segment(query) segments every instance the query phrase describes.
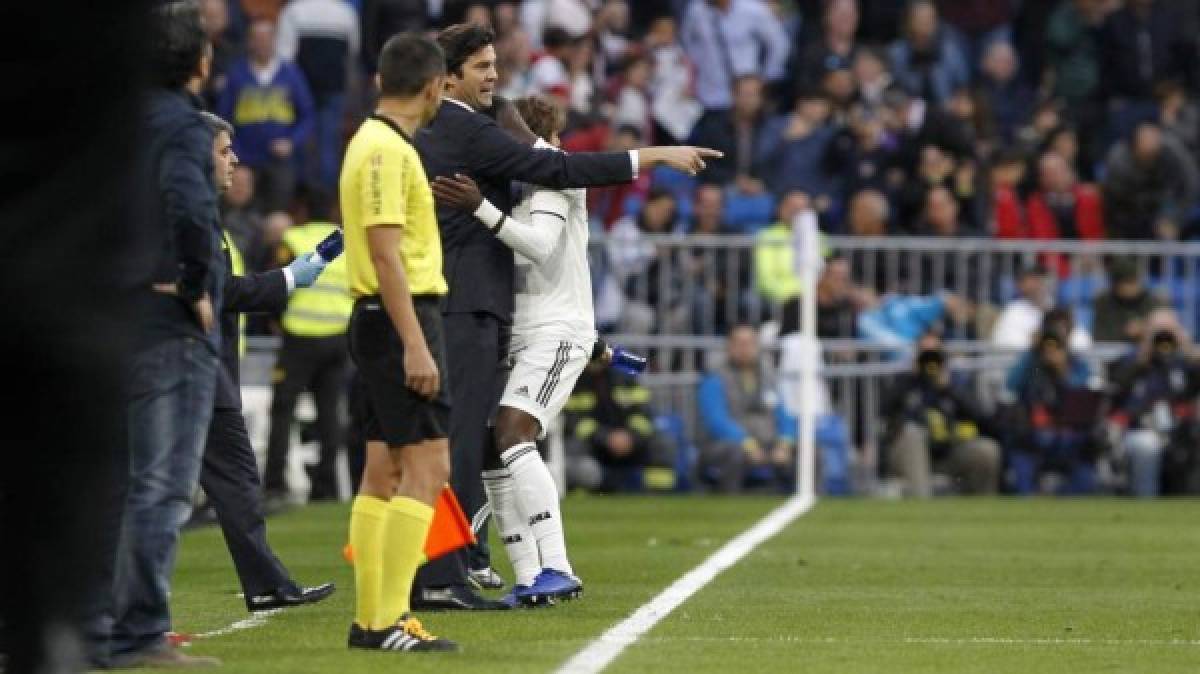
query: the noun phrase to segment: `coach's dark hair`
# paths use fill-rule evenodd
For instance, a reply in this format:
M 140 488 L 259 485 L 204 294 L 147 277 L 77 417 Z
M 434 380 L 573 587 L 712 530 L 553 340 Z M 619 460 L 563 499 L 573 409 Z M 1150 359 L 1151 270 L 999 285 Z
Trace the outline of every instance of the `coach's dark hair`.
M 445 63 L 447 72 L 459 77 L 463 76 L 462 68 L 467 59 L 480 50 L 495 43 L 496 37 L 494 32 L 486 26 L 472 23 L 461 23 L 449 27 L 441 31 L 436 38 L 445 54 Z
M 413 32 L 406 32 L 392 36 L 384 45 L 379 55 L 378 70 L 382 95 L 405 98 L 415 96 L 434 78 L 444 73 L 444 56 L 438 44 L 426 36 Z
M 566 119 L 566 113 L 562 106 L 556 101 L 547 96 L 534 94 L 515 101 L 516 108 L 528 127 L 536 134 L 546 141 L 565 127 Z
M 234 129 L 231 124 L 219 116 L 207 111 L 200 111 L 200 116 L 213 133 L 214 137 L 218 133 L 223 132 L 228 134 L 232 138 L 234 134 Z
M 171 89 L 181 89 L 193 76 L 208 47 L 208 39 L 198 3 L 194 0 L 174 0 L 157 5 L 153 10 L 150 57 L 152 70 L 152 84 Z

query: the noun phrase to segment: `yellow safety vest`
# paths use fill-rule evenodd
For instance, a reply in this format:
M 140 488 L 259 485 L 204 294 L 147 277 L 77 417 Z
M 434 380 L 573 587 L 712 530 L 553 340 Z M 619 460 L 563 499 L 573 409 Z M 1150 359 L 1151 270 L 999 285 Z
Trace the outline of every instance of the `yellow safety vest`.
M 353 307 L 353 299 L 349 291 L 345 256 L 341 255 L 327 266 L 311 288 L 298 288 L 292 293 L 282 320 L 283 329 L 292 335 L 304 337 L 326 337 L 342 334 L 346 331 Z M 313 222 L 291 228 L 284 233 L 283 244 L 294 257 L 313 251 L 318 243 L 337 229 L 336 224 Z
M 235 276 L 244 276 L 245 272 L 245 267 L 244 260 L 240 251 L 231 237 L 228 230 L 222 229 L 223 244 L 230 258 L 232 274 Z M 246 323 L 246 319 L 245 314 L 240 314 L 239 319 L 238 348 L 239 356 L 244 356 L 246 349 L 245 333 Z

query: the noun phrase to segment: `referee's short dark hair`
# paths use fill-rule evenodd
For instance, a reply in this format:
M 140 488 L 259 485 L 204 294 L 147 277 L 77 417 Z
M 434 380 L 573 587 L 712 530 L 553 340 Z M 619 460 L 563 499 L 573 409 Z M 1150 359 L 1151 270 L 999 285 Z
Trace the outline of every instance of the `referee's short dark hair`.
M 438 43 L 445 53 L 446 71 L 458 77 L 463 77 L 463 65 L 472 55 L 484 48 L 495 43 L 496 39 L 495 33 L 487 26 L 471 23 L 459 23 L 451 26 L 441 31 L 437 37 Z
M 200 111 L 199 114 L 206 124 L 215 135 L 221 132 L 227 133 L 232 138 L 234 135 L 234 129 L 231 124 L 219 116 L 207 111 Z
M 209 45 L 198 3 L 194 0 L 170 0 L 154 7 L 150 55 L 153 85 L 173 89 L 182 88 L 193 76 Z
M 417 95 L 434 78 L 445 73 L 445 60 L 442 50 L 435 41 L 423 35 L 411 31 L 395 35 L 387 40 L 380 52 L 378 68 L 382 96 L 407 98 Z

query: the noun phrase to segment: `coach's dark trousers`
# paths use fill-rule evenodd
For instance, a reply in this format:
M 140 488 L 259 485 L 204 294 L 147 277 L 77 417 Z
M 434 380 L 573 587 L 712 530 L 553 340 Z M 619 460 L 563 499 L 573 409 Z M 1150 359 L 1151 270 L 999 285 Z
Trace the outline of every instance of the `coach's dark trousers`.
M 451 484 L 467 517 L 479 536 L 487 522 L 486 499 L 481 477 L 486 455 L 493 452 L 492 431 L 487 424 L 502 394 L 506 372 L 502 360 L 506 347 L 507 326 L 489 312 L 443 314 L 449 382 L 451 392 L 450 445 L 452 464 Z M 430 562 L 421 568 L 414 583 L 414 592 L 425 587 L 441 587 L 466 583 L 469 550 L 461 550 Z
M 270 548 L 266 539 L 266 527 L 262 501 L 262 492 L 257 463 L 241 410 L 219 407 L 214 410 L 205 447 L 200 482 L 214 508 L 246 599 L 280 590 L 295 594 L 300 590 L 291 579 L 286 569 Z

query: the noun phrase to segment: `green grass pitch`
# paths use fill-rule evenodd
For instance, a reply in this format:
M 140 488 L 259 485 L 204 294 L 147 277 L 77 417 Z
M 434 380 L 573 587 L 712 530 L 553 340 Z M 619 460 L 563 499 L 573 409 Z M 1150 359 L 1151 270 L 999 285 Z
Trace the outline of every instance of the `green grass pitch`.
M 1200 672 L 1200 502 L 950 500 L 927 502 L 825 501 L 695 595 L 617 659 L 609 672 L 1015 672 Z M 428 656 L 347 652 L 344 641 L 354 605 L 351 568 L 341 560 L 349 506 L 315 506 L 272 519 L 268 528 L 277 551 L 301 582 L 337 581 L 339 592 L 326 603 L 271 615 L 262 626 L 195 641 L 191 652 L 222 657 L 225 672 L 485 672 L 489 674 L 551 671 L 779 503 L 769 498 L 623 498 L 572 497 L 564 502 L 571 556 L 587 587 L 584 599 L 551 609 L 481 614 L 446 613 L 421 615 L 429 629 L 462 642 L 464 654 Z M 176 627 L 191 634 L 216 630 L 246 617 L 226 550 L 215 527 L 185 535 L 172 599 Z

